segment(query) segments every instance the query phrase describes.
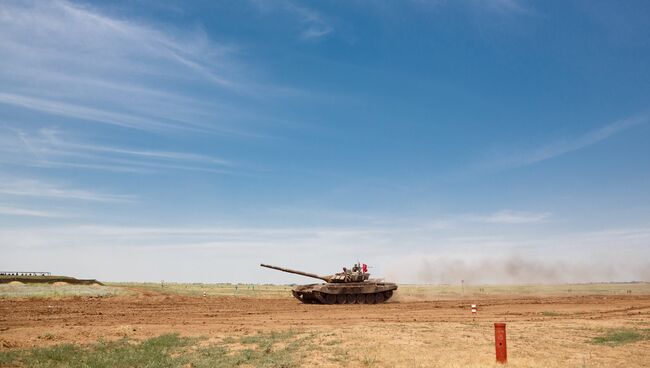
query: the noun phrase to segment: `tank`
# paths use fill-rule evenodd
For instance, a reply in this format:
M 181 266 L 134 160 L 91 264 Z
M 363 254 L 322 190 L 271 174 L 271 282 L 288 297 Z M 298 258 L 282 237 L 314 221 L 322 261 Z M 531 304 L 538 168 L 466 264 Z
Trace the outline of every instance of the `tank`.
M 358 263 L 350 270 L 343 267 L 343 272 L 325 276 L 264 264 L 259 266 L 322 280 L 326 283 L 302 285 L 297 286 L 292 289 L 292 293 L 295 298 L 306 304 L 376 304 L 385 302 L 392 297 L 393 293 L 397 288 L 397 284 L 375 279 L 369 279 L 370 275 L 365 264 Z

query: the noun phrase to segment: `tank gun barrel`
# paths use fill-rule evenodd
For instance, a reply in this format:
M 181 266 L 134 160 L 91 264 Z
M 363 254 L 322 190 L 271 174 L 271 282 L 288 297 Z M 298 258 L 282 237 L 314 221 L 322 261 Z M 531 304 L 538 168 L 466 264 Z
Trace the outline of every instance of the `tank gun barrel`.
M 322 280 L 326 282 L 330 282 L 331 278 L 331 276 L 321 276 L 316 274 L 304 272 L 276 266 L 264 264 L 260 264 L 260 266 L 285 272 L 290 273 L 296 274 L 308 277 L 316 278 Z

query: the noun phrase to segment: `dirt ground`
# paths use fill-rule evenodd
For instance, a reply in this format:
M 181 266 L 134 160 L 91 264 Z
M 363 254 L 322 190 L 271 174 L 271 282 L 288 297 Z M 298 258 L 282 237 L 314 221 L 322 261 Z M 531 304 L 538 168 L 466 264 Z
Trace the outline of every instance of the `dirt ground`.
M 296 330 L 316 333 L 323 349 L 313 353 L 310 364 L 321 366 L 394 366 L 417 367 L 440 366 L 492 366 L 494 359 L 493 322 L 507 322 L 507 328 L 510 366 L 579 367 L 604 366 L 637 367 L 650 366 L 650 341 L 645 340 L 619 346 L 596 345 L 589 341 L 609 329 L 622 328 L 646 330 L 650 328 L 650 295 L 532 296 L 502 296 L 490 298 L 428 301 L 396 301 L 378 305 L 305 305 L 292 298 L 253 298 L 229 296 L 193 296 L 166 294 L 135 288 L 133 294 L 108 297 L 77 297 L 57 299 L 0 299 L 0 349 L 14 349 L 65 343 L 92 343 L 102 339 L 115 339 L 123 337 L 142 339 L 172 332 L 214 339 L 252 334 L 262 331 Z M 478 303 L 478 316 L 473 320 L 470 310 L 471 303 Z

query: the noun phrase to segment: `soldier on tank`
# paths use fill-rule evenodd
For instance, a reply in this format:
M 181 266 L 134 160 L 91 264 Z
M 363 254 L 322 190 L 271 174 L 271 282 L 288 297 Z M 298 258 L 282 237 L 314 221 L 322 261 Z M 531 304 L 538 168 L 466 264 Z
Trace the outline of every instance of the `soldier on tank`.
M 368 266 L 357 261 L 351 270 L 344 266 L 342 272 L 331 275 L 321 276 L 316 274 L 263 264 L 260 266 L 286 272 L 301 275 L 318 279 L 325 281 L 325 284 L 313 284 L 297 286 L 292 289 L 293 296 L 304 303 L 313 304 L 371 304 L 382 303 L 391 298 L 394 292 L 397 288 L 396 284 L 377 279 L 369 279 Z

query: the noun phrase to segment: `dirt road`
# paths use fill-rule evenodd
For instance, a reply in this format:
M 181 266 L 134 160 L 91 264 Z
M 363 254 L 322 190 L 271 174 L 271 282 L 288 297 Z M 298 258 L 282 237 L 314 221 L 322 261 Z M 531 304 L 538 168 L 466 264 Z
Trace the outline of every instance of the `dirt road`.
M 61 299 L 0 299 L 0 341 L 3 348 L 39 346 L 65 342 L 83 343 L 122 337 L 144 338 L 172 332 L 193 336 L 215 336 L 238 335 L 270 330 L 295 329 L 349 328 L 356 326 L 371 326 L 403 324 L 470 323 L 472 319 L 469 306 L 473 302 L 479 305 L 478 323 L 502 321 L 515 322 L 552 322 L 556 324 L 579 320 L 584 324 L 597 323 L 600 327 L 610 323 L 637 321 L 647 324 L 650 320 L 650 296 L 499 297 L 495 299 L 395 302 L 378 305 L 304 305 L 292 298 L 264 299 L 237 297 L 211 297 L 172 295 L 137 289 L 135 295 L 100 298 L 80 297 Z

